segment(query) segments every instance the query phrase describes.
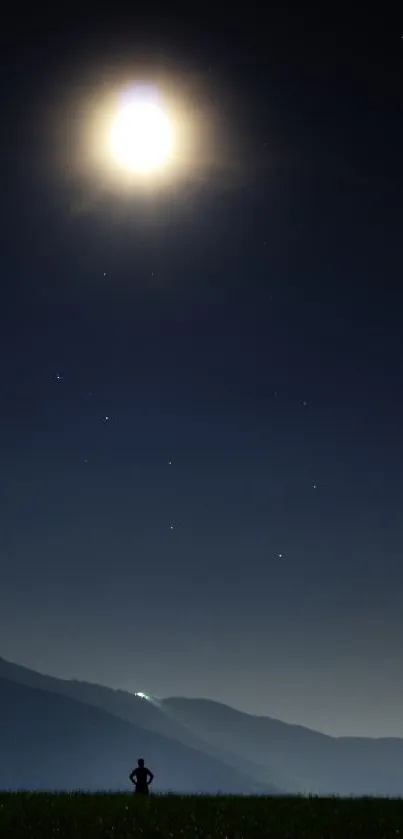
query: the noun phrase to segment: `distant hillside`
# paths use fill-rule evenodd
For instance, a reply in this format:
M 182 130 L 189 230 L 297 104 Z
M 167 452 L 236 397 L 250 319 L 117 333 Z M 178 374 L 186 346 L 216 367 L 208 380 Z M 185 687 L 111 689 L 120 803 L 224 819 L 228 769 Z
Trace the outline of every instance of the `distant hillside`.
M 170 698 L 163 701 L 163 705 L 173 718 L 188 726 L 200 737 L 225 750 L 231 750 L 239 759 L 239 767 L 244 757 L 256 766 L 265 767 L 267 776 L 271 777 L 289 791 L 311 792 L 321 794 L 402 796 L 403 792 L 403 739 L 393 738 L 335 738 L 297 725 L 293 725 L 269 718 L 249 715 L 214 701 L 177 698 Z
M 63 680 L 43 675 L 0 658 L 0 676 L 16 683 L 51 692 L 57 697 L 64 696 L 93 706 L 136 726 L 143 736 L 157 736 L 165 743 L 167 739 L 178 747 L 187 747 L 189 754 L 214 761 L 212 765 L 220 767 L 220 786 L 230 791 L 255 789 L 270 794 L 281 792 L 309 792 L 321 794 L 360 795 L 403 795 L 403 739 L 334 738 L 298 725 L 291 725 L 271 718 L 252 716 L 213 701 L 176 698 L 147 702 L 127 692 L 82 682 Z
M 135 764 L 138 756 L 144 755 L 156 774 L 155 789 L 188 792 L 229 792 L 234 793 L 263 792 L 262 788 L 247 777 L 205 754 L 192 750 L 180 743 L 124 721 L 88 704 L 63 696 L 0 678 L 0 787 L 4 789 L 112 789 L 130 789 L 128 774 Z
M 273 783 L 265 768 L 263 772 L 250 761 L 245 758 L 241 768 L 237 756 L 213 743 L 205 741 L 178 720 L 160 703 L 147 702 L 133 694 L 120 690 L 115 690 L 99 685 L 72 680 L 64 680 L 42 674 L 0 658 L 0 676 L 17 683 L 63 695 L 95 706 L 136 725 L 163 735 L 179 742 L 193 749 L 209 755 L 235 769 L 247 777 L 249 782 L 254 782 L 257 789 L 264 789 L 267 794 L 278 794 L 283 788 Z

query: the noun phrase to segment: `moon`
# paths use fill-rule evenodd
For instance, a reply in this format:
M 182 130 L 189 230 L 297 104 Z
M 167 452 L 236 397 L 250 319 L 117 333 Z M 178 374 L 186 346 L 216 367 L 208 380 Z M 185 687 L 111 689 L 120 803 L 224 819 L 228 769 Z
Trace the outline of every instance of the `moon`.
M 147 174 L 166 167 L 171 157 L 174 143 L 174 135 L 172 123 L 167 113 L 158 103 L 140 98 L 125 103 L 117 112 L 110 133 L 110 147 L 113 157 L 118 164 L 130 172 L 142 174 Z

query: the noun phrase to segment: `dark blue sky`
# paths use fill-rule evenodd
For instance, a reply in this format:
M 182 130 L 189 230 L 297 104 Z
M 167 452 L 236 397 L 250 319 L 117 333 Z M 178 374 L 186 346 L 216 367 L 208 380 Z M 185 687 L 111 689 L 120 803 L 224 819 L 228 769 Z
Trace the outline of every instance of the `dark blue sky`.
M 1 527 L 0 654 L 46 672 L 156 693 L 208 696 L 236 706 L 340 734 L 403 734 L 401 698 L 403 688 L 402 329 L 403 43 L 398 21 L 386 13 L 383 22 L 353 9 L 321 18 L 309 9 L 227 19 L 205 9 L 197 25 L 178 12 L 134 18 L 112 9 L 110 18 L 27 21 L 10 29 L 2 54 L 7 82 L 3 111 L 1 224 L 3 233 L 0 326 Z M 146 198 L 134 190 L 105 189 L 80 159 L 88 109 L 109 85 L 139 74 L 164 72 L 207 123 L 213 168 L 200 160 L 193 173 L 163 194 Z

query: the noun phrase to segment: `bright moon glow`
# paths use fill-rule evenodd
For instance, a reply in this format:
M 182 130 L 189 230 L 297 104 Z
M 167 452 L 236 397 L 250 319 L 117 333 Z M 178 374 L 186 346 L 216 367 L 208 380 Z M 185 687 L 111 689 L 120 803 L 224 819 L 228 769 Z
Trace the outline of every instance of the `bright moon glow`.
M 134 694 L 136 695 L 135 696 L 142 699 L 147 700 L 150 698 L 144 693 L 142 692 L 138 692 Z
M 124 105 L 118 112 L 112 127 L 110 139 L 111 151 L 117 162 L 129 170 L 140 173 L 147 173 L 165 166 L 169 160 L 173 146 L 173 132 L 171 123 L 164 111 L 160 106 L 152 102 L 141 100 L 134 100 Z

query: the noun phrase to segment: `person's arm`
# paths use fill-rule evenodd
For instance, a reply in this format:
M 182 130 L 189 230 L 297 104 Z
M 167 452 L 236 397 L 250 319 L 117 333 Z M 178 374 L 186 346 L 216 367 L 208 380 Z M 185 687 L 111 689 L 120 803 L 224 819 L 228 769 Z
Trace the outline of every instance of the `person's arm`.
M 148 780 L 148 784 L 149 786 L 152 782 L 154 778 L 154 777 L 153 773 L 149 770 L 148 771 L 148 776 L 149 776 Z
M 136 770 L 133 770 L 129 776 L 130 781 L 134 784 L 135 784 L 135 776 Z

